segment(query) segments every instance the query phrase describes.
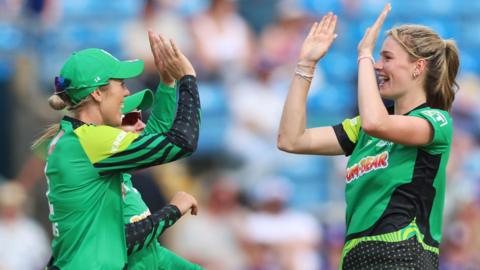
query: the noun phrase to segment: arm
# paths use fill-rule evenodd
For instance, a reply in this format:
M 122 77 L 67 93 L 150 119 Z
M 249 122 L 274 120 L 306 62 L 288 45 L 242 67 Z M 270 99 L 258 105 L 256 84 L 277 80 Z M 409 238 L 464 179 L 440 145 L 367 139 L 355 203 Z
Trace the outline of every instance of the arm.
M 155 99 L 153 107 L 145 128 L 144 133 L 146 134 L 158 132 L 159 133 L 167 132 L 171 128 L 174 121 L 176 109 L 176 100 L 177 96 L 175 87 L 173 87 L 162 82 L 160 82 L 155 95 Z
M 160 82 L 156 91 L 154 104 L 144 132 L 145 133 L 165 132 L 171 128 L 174 120 L 176 107 L 176 83 L 175 79 L 168 71 L 167 64 L 160 54 L 161 48 L 159 38 L 149 31 L 148 34 L 151 50 L 154 57 L 154 62 L 160 77 Z
M 190 62 L 179 50 L 172 40 L 168 45 L 162 36 L 156 36 L 149 32 L 152 52 L 156 60 L 161 59 L 165 71 L 173 78 L 179 81 L 179 98 L 176 116 L 172 126 L 166 133 L 160 133 L 158 129 L 152 133 L 139 135 L 131 133 L 127 133 L 115 128 L 102 127 L 106 134 L 99 134 L 100 132 L 87 132 L 84 130 L 100 128 L 85 125 L 83 132 L 83 140 L 88 140 L 88 143 L 82 143 L 87 154 L 100 175 L 141 169 L 173 161 L 190 155 L 196 150 L 198 141 L 200 120 L 200 103 L 194 70 Z M 160 113 L 158 106 L 153 113 Z M 77 135 L 82 132 L 76 129 Z M 82 136 L 78 135 L 80 141 L 82 141 Z
M 168 228 L 174 224 L 181 216 L 181 212 L 176 206 L 169 204 L 146 218 L 138 222 L 130 223 L 125 225 L 125 230 L 127 245 L 128 254 L 135 252 L 147 246 L 159 236 Z
M 433 129 L 427 120 L 418 117 L 399 115 L 389 115 L 382 101 L 377 84 L 373 61 L 371 61 L 372 52 L 380 29 L 387 15 L 391 8 L 388 3 L 372 27 L 368 29 L 358 47 L 359 55 L 358 86 L 358 99 L 359 109 L 362 121 L 362 129 L 369 135 L 382 139 L 405 145 L 424 145 L 430 142 L 433 137 Z
M 200 119 L 200 103 L 197 89 L 196 80 L 193 76 L 187 75 L 179 81 L 179 88 L 180 98 L 176 117 L 172 126 L 166 133 L 153 133 L 140 135 L 126 132 L 119 129 L 103 126 L 98 127 L 85 125 L 75 131 L 92 163 L 101 175 L 136 170 L 173 161 L 192 154 L 196 149 L 198 140 Z M 96 129 L 91 132 L 90 129 Z
M 177 192 L 168 205 L 141 221 L 133 223 L 126 224 L 125 227 L 127 246 L 128 254 L 141 249 L 149 244 L 153 239 L 157 239 L 165 230 L 171 226 L 187 212 L 190 210 L 192 215 L 196 215 L 198 211 L 198 204 L 195 198 L 191 195 L 185 192 Z
M 277 145 L 279 149 L 287 152 L 309 154 L 337 155 L 343 153 L 342 149 L 336 137 L 332 127 L 321 127 L 306 129 L 306 100 L 314 68 L 319 59 L 325 55 L 336 36 L 334 32 L 336 23 L 336 16 L 330 13 L 323 17 L 320 23 L 315 23 L 312 27 L 302 46 L 296 73 L 290 86 L 289 91 L 284 107 L 282 115 L 278 134 Z

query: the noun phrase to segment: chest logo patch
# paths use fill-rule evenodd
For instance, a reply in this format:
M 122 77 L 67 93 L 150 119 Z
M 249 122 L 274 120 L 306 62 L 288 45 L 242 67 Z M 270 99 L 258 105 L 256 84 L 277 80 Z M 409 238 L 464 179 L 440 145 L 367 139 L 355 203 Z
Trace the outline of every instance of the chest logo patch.
M 375 156 L 369 156 L 365 157 L 351 167 L 347 168 L 346 181 L 347 184 L 372 171 L 388 167 L 388 161 L 389 155 L 387 151 L 385 151 Z

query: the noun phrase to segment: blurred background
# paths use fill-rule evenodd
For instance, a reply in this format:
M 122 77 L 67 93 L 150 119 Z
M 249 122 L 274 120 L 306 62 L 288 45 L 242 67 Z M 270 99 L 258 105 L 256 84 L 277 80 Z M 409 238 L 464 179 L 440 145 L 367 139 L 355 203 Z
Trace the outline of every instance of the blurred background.
M 244 270 L 337 269 L 342 246 L 344 229 L 344 182 L 346 158 L 293 155 L 280 152 L 276 147 L 276 134 L 282 108 L 302 41 L 310 25 L 330 10 L 339 16 L 338 37 L 327 55 L 318 65 L 308 99 L 308 126 L 333 125 L 356 114 L 356 47 L 366 28 L 372 23 L 387 1 L 381 0 L 81 0 L 0 0 L 0 171 L 0 269 L 40 269 L 48 260 L 51 235 L 42 162 L 28 149 L 32 141 L 50 124 L 62 117 L 48 107 L 47 99 L 53 92 L 53 79 L 71 52 L 90 47 L 103 48 L 122 60 L 136 58 L 144 59 L 147 67 L 141 78 L 127 82 L 132 92 L 148 87 L 154 90 L 158 81 L 150 53 L 146 31 L 150 29 L 175 39 L 197 70 L 202 107 L 202 125 L 198 151 L 189 159 L 134 173 L 134 182 L 152 211 L 159 209 L 180 189 L 194 194 L 200 203 L 199 216 L 186 215 L 162 236 L 162 243 L 180 255 L 209 269 Z M 452 112 L 455 130 L 448 171 L 443 240 L 441 252 L 441 269 L 480 269 L 480 126 L 480 16 L 480 0 L 391 0 L 393 8 L 383 30 L 402 23 L 426 24 L 444 37 L 456 39 L 461 55 L 460 88 Z

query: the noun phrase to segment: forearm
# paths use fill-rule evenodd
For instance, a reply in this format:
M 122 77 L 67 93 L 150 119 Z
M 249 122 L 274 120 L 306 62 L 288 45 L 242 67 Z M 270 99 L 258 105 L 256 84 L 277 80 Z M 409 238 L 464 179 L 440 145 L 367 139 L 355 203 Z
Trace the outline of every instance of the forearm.
M 196 150 L 199 136 L 200 117 L 201 109 L 200 101 L 195 77 L 190 75 L 185 75 L 179 82 L 179 98 L 177 112 L 174 122 L 170 130 L 166 134 L 170 141 L 188 153 L 192 153 Z
M 174 224 L 181 216 L 181 212 L 176 206 L 172 205 L 168 205 L 157 211 L 148 217 L 138 222 L 130 223 L 125 225 L 125 229 L 127 245 L 128 254 L 135 252 L 149 245 L 152 241 L 156 241 L 156 240 L 166 229 Z
M 168 85 L 161 82 L 160 83 L 155 94 L 155 101 L 151 113 L 144 131 L 145 134 L 158 132 L 159 133 L 167 132 L 171 127 L 173 123 L 175 115 L 176 107 L 176 92 L 175 85 Z
M 296 143 L 305 132 L 306 126 L 306 104 L 308 92 L 310 86 L 310 82 L 298 75 L 295 75 L 292 80 L 289 90 L 287 98 L 284 105 L 279 128 L 277 144 L 280 149 L 289 152 L 293 151 Z
M 363 130 L 368 133 L 372 131 L 375 131 L 383 127 L 385 122 L 388 118 L 388 113 L 382 100 L 379 91 L 376 79 L 375 71 L 373 65 L 373 61 L 367 58 L 363 58 L 359 60 L 358 83 L 358 103 L 362 126 Z

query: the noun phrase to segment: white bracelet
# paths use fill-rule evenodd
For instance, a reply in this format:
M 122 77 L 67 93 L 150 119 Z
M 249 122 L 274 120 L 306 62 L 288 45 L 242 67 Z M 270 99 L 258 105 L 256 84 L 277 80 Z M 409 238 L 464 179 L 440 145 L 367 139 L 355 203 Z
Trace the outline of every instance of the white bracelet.
M 365 59 L 370 59 L 374 65 L 375 63 L 375 61 L 372 55 L 361 55 L 363 56 L 359 56 L 357 59 L 357 64 L 359 64 L 360 60 Z
M 313 78 L 313 74 L 307 74 L 298 69 L 295 70 L 295 75 L 297 75 L 309 82 L 311 82 Z

